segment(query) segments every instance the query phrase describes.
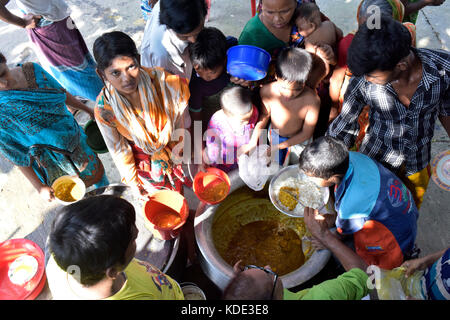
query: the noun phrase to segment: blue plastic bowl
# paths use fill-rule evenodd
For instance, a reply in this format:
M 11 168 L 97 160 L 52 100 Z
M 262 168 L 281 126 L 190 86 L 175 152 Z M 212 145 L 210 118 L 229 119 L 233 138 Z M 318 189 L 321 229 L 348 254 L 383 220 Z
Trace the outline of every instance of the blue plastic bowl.
M 268 52 L 255 46 L 247 45 L 238 45 L 230 48 L 227 52 L 227 69 L 228 73 L 235 77 L 250 81 L 255 81 L 263 79 L 266 75 L 271 58 Z

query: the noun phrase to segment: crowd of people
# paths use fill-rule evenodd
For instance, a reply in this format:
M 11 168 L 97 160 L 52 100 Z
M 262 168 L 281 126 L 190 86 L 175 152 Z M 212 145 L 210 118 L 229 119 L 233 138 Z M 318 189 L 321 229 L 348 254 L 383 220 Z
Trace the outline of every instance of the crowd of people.
M 102 162 L 86 143 L 86 135 L 73 116 L 76 109 L 88 113 L 96 122 L 123 181 L 144 199 L 162 187 L 182 193 L 192 182 L 184 171 L 182 158 L 195 164 L 197 171 L 213 165 L 227 172 L 237 169 L 239 156 L 251 153 L 260 143 L 269 145 L 268 151 L 280 166 L 295 164 L 319 186 L 330 188 L 336 213 L 331 219 L 310 208 L 305 208 L 304 221 L 318 248 L 328 248 L 347 271 L 340 276 L 299 292 L 290 292 L 269 266 L 234 266 L 235 274 L 223 293 L 223 299 L 356 299 L 384 297 L 383 287 L 370 291 L 367 267 L 376 266 L 385 271 L 402 269 L 404 296 L 419 299 L 449 299 L 449 248 L 420 259 L 416 241 L 419 210 L 430 179 L 431 141 L 437 119 L 450 136 L 450 53 L 444 50 L 416 48 L 415 24 L 418 10 L 428 5 L 441 5 L 445 0 L 362 0 L 357 13 L 358 30 L 347 35 L 321 11 L 313 0 L 260 0 L 256 15 L 247 22 L 238 39 L 225 35 L 217 28 L 205 27 L 211 3 L 203 0 L 174 0 L 142 1 L 142 10 L 147 21 L 140 53 L 131 36 L 119 31 L 105 33 L 96 39 L 91 54 L 70 16 L 70 10 L 64 0 L 15 0 L 24 16 L 15 16 L 5 6 L 9 1 L 0 2 L 0 19 L 25 29 L 35 46 L 39 63 L 28 62 L 12 68 L 7 67 L 8 52 L 0 53 L 0 150 L 24 175 L 46 200 L 54 200 L 53 181 L 63 175 L 78 175 L 88 186 L 101 187 L 109 184 Z M 50 232 L 48 244 L 51 255 L 47 268 L 49 286 L 54 299 L 184 299 L 177 281 L 152 266 L 134 258 L 137 232 L 134 207 L 125 200 L 112 196 L 98 196 L 81 200 L 60 210 Z M 252 45 L 266 50 L 272 57 L 267 74 L 260 82 L 241 79 L 226 73 L 227 50 L 234 45 Z M 84 104 L 87 100 L 96 101 L 94 110 Z M 79 266 L 82 273 L 71 273 L 70 266 Z M 411 278 L 418 290 L 411 292 Z M 185 225 L 185 234 L 194 231 Z M 200 123 L 201 135 L 195 132 Z

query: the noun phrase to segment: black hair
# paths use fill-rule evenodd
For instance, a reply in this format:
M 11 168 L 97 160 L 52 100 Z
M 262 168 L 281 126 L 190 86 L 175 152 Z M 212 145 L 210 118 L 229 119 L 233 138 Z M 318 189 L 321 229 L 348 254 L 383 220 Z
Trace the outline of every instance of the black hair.
M 363 18 L 367 18 L 371 16 L 373 14 L 372 10 L 368 11 L 368 10 L 371 6 L 375 6 L 379 9 L 381 14 L 384 14 L 388 16 L 393 16 L 393 9 L 389 2 L 386 0 L 363 0 L 360 5 L 359 12 L 359 19 Z
M 139 54 L 135 42 L 126 34 L 120 31 L 112 31 L 114 32 L 105 33 L 101 36 L 96 39 L 93 46 L 93 51 L 94 57 L 96 61 L 98 69 L 102 71 L 109 67 L 114 59 L 119 56 L 124 56 L 129 57 L 135 59 L 138 64 L 139 62 Z
M 371 73 L 376 70 L 385 71 L 392 71 L 398 63 L 410 53 L 411 41 L 411 35 L 407 28 L 400 23 L 396 21 L 391 17 L 385 15 L 381 15 L 380 20 L 380 24 L 378 27 L 368 26 L 366 22 L 360 25 L 353 39 L 348 51 L 347 64 L 354 76 L 360 76 Z
M 255 278 L 248 276 L 246 272 L 238 272 L 230 281 L 226 287 L 223 292 L 222 299 L 225 300 L 271 300 L 271 292 L 272 288 L 268 287 L 267 291 L 255 290 L 256 285 Z
M 303 49 L 299 48 L 284 48 L 279 54 L 276 60 L 275 72 L 278 79 L 279 78 L 290 82 L 305 83 L 307 80 L 310 72 L 312 68 L 312 58 L 310 53 Z
M 328 179 L 335 175 L 345 175 L 348 169 L 349 163 L 349 153 L 345 144 L 341 141 L 329 136 L 324 136 L 315 140 L 306 147 L 299 156 L 299 169 L 317 178 Z
M 221 107 L 228 113 L 232 115 L 244 115 L 248 113 L 252 110 L 252 92 L 250 89 L 239 86 L 232 86 L 224 89 L 220 97 Z
M 306 19 L 304 20 L 312 21 L 316 16 L 320 17 L 320 10 L 317 4 L 310 2 L 312 3 L 303 3 L 296 8 L 294 15 L 294 21 L 299 18 Z
M 49 249 L 59 267 L 70 274 L 70 267 L 75 266 L 80 269 L 79 280 L 81 284 L 88 286 L 93 285 L 104 278 L 106 270 L 111 267 L 120 266 L 125 267 L 125 253 L 132 240 L 135 223 L 135 209 L 128 201 L 112 195 L 102 195 L 84 199 L 62 208 L 58 213 L 52 225 L 49 237 Z
M 207 11 L 205 0 L 159 0 L 160 4 L 160 16 L 159 14 L 160 24 L 165 25 L 177 33 L 182 34 L 187 34 L 195 30 L 199 25 L 201 21 L 205 18 Z
M 5 56 L 0 52 L 0 63 L 6 63 L 6 61 L 7 61 Z
M 190 44 L 189 50 L 190 52 L 190 57 L 193 65 L 197 65 L 201 68 L 206 69 L 212 69 L 225 64 L 227 55 L 227 43 L 225 35 L 218 29 L 213 27 L 206 27 L 198 35 L 195 43 Z

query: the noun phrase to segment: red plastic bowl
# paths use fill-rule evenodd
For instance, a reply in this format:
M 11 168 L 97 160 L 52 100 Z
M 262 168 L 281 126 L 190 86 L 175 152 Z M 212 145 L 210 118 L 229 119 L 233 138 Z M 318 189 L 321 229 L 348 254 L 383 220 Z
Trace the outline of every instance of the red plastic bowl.
M 231 187 L 231 183 L 229 178 L 227 174 L 223 171 L 214 167 L 206 168 L 206 172 L 201 171 L 197 173 L 194 179 L 193 186 L 193 190 L 199 199 L 204 202 L 210 204 L 215 204 L 219 203 L 224 200 L 227 196 L 229 192 Z M 211 188 L 215 188 L 218 183 L 226 183 L 226 189 L 218 198 L 218 194 L 214 194 L 214 199 L 208 198 L 208 194 L 211 193 Z
M 153 194 L 143 207 L 145 226 L 151 230 L 156 238 L 163 240 L 169 240 L 178 236 L 189 215 L 189 208 L 186 199 L 178 192 L 171 190 L 160 190 Z M 167 227 L 158 226 L 155 222 L 157 221 L 158 215 L 166 214 L 171 213 L 180 217 L 180 222 L 173 226 Z
M 41 248 L 35 243 L 26 239 L 13 239 L 0 243 L 0 300 L 33 300 L 40 294 L 46 283 L 44 254 Z M 17 285 L 11 282 L 8 275 L 10 265 L 19 257 L 25 254 L 32 256 L 38 261 L 38 269 L 34 277 L 22 286 Z

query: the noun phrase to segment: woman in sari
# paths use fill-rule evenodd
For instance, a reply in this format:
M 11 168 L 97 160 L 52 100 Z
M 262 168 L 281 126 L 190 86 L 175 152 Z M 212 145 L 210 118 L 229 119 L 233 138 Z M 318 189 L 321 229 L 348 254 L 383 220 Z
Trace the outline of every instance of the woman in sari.
M 258 13 L 248 21 L 241 33 L 238 42 L 239 45 L 252 45 L 266 50 L 271 56 L 271 60 L 266 77 L 254 86 L 258 87 L 259 84 L 273 81 L 275 76 L 275 65 L 276 59 L 281 50 L 286 47 L 303 47 L 303 38 L 298 32 L 292 18 L 298 5 L 304 2 L 314 2 L 305 0 L 260 0 L 258 8 Z M 307 85 L 315 90 L 326 75 L 326 67 L 325 63 L 331 64 L 335 64 L 335 56 L 333 50 L 330 46 L 324 44 L 316 46 L 316 54 L 311 54 L 313 59 L 313 67 L 308 78 Z M 230 78 L 233 83 L 245 86 L 251 86 L 255 83 L 234 77 Z M 324 15 L 321 20 L 327 19 Z
M 167 188 L 182 193 L 183 182 L 189 183 L 185 177 L 175 147 L 182 147 L 183 143 L 178 144 L 174 137 L 174 131 L 191 125 L 188 110 L 189 89 L 187 80 L 157 67 L 151 68 L 141 67 L 139 63 L 139 55 L 134 42 L 130 37 L 122 32 L 113 32 L 104 34 L 95 41 L 93 51 L 98 67 L 98 72 L 105 85 L 97 99 L 95 110 L 95 116 L 107 146 L 122 177 L 122 181 L 135 189 L 143 198 L 159 188 Z
M 87 112 L 93 117 L 93 111 L 76 99 L 62 88 L 60 84 L 36 63 L 26 63 L 15 68 L 9 70 L 4 56 L 0 53 L 0 152 L 9 160 L 16 165 L 37 190 L 42 197 L 50 201 L 54 200 L 54 191 L 51 187 L 54 180 L 63 175 L 73 175 L 78 174 L 87 187 L 94 185 L 98 187 L 108 184 L 101 161 L 87 144 L 85 134 L 66 107 L 66 103 L 73 108 Z

